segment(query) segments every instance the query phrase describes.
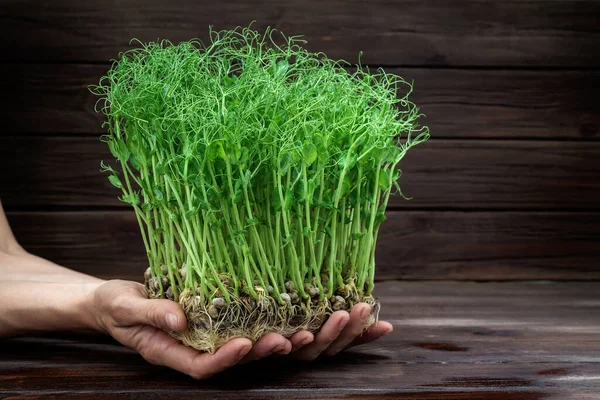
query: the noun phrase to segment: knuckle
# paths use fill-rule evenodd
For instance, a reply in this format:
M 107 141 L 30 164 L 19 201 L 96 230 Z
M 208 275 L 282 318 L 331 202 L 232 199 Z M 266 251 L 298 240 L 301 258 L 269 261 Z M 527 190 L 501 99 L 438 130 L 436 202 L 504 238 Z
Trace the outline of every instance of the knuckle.
M 130 313 L 130 305 L 127 298 L 122 295 L 118 295 L 111 300 L 109 305 L 109 309 L 110 313 L 117 321 L 121 322 L 129 319 Z
M 297 358 L 302 361 L 308 361 L 306 362 L 314 361 L 320 354 L 320 352 L 316 351 L 312 351 L 308 352 L 302 352 L 299 354 L 298 354 Z
M 321 343 L 321 347 L 324 349 L 331 345 L 338 337 L 338 335 L 332 335 L 325 338 L 323 338 L 323 340 Z
M 188 372 L 188 374 L 189 376 L 196 380 L 202 380 L 208 378 L 209 376 L 211 376 L 203 371 L 198 371 L 192 370 Z
M 149 363 L 153 365 L 160 365 L 160 362 L 155 351 L 151 348 L 143 348 L 139 350 L 140 355 Z
M 152 326 L 157 326 L 157 319 L 156 314 L 151 307 L 147 307 L 142 311 L 144 318 L 144 320 L 149 322 Z
M 187 368 L 187 374 L 194 379 L 199 380 L 206 379 L 211 375 L 205 370 L 206 365 L 204 363 L 200 363 L 200 359 L 197 357 L 191 359 L 189 364 Z

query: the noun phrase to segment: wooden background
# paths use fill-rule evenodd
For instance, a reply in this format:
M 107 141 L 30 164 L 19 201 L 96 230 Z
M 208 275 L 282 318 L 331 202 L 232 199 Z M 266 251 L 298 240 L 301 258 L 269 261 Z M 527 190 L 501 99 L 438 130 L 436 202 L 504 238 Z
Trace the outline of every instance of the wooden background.
M 475 280 L 600 280 L 600 100 L 600 1 L 522 0 L 518 1 L 466 0 L 363 1 L 341 0 L 300 1 L 252 0 L 232 2 L 177 0 L 80 1 L 0 0 L 0 95 L 4 98 L 0 110 L 0 197 L 16 235 L 28 250 L 64 265 L 99 276 L 140 279 L 145 263 L 143 248 L 132 212 L 116 199 L 118 193 L 98 170 L 101 159 L 111 159 L 107 149 L 99 140 L 102 118 L 92 110 L 95 100 L 86 87 L 97 82 L 118 52 L 126 49 L 133 36 L 144 41 L 166 38 L 176 41 L 197 37 L 206 39 L 209 23 L 222 30 L 256 20 L 256 29 L 271 25 L 290 35 L 305 34 L 310 50 L 326 52 L 330 57 L 356 62 L 358 51 L 364 51 L 363 62 L 415 80 L 414 100 L 426 115 L 432 134 L 431 141 L 415 149 L 402 161 L 402 187 L 414 200 L 393 199 L 377 246 L 378 279 Z

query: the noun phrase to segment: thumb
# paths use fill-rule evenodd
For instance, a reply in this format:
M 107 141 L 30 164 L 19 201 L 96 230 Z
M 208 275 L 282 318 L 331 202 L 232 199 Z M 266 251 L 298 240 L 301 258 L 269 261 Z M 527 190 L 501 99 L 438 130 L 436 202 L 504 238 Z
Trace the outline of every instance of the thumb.
M 173 301 L 165 299 L 148 299 L 135 297 L 130 300 L 130 310 L 129 321 L 134 324 L 150 325 L 166 331 L 183 331 L 186 327 L 186 316 L 179 304 Z

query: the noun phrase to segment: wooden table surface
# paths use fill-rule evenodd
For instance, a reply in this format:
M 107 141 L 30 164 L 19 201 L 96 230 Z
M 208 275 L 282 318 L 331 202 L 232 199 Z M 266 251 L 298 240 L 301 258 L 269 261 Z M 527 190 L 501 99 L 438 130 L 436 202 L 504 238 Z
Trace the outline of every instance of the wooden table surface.
M 244 399 L 335 398 L 364 399 L 600 399 L 600 283 L 562 282 L 504 283 L 410 282 L 382 282 L 375 287 L 382 303 L 381 318 L 391 321 L 396 328 L 392 334 L 378 341 L 314 363 L 296 363 L 283 359 L 262 361 L 234 368 L 207 381 L 198 382 L 172 371 L 147 364 L 140 356 L 105 337 L 68 334 L 0 340 L 0 398 L 21 399 L 129 398 L 144 399 L 171 397 L 179 399 L 218 398 Z

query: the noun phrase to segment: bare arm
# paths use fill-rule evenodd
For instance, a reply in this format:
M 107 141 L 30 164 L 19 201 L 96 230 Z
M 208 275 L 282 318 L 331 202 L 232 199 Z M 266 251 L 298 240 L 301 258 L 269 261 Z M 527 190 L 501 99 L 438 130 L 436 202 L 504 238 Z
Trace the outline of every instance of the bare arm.
M 60 266 L 41 258 L 28 253 L 16 242 L 0 203 L 0 289 L 0 337 L 20 334 L 33 331 L 64 330 L 88 330 L 97 329 L 94 321 L 87 309 L 91 293 L 105 281 Z

